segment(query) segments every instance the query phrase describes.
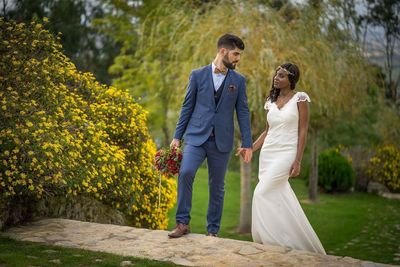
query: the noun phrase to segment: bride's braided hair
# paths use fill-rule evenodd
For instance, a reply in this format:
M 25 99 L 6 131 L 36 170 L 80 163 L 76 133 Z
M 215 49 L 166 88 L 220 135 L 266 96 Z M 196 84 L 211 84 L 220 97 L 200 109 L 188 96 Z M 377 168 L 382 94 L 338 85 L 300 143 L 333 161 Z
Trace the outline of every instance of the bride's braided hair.
M 292 63 L 286 63 L 279 66 L 282 68 L 286 70 L 288 74 L 288 78 L 290 83 L 290 87 L 293 91 L 294 90 L 298 81 L 300 76 L 300 72 L 298 66 Z M 280 89 L 279 88 L 275 88 L 273 84 L 273 78 L 272 80 L 272 84 L 270 92 L 268 98 L 267 96 L 267 100 L 271 99 L 271 102 L 276 102 L 278 97 L 280 93 Z M 274 77 L 279 69 L 279 67 L 275 72 Z

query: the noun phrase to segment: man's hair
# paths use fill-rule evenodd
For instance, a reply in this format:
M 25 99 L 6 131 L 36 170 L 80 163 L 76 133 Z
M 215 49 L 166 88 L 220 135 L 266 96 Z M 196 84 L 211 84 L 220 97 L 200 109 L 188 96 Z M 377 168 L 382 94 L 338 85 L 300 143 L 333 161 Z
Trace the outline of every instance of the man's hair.
M 244 50 L 245 46 L 243 41 L 242 40 L 242 39 L 235 35 L 231 34 L 225 34 L 221 36 L 218 41 L 217 46 L 218 49 L 223 48 L 225 48 L 231 50 L 236 49 L 234 48 L 239 48 L 240 50 Z

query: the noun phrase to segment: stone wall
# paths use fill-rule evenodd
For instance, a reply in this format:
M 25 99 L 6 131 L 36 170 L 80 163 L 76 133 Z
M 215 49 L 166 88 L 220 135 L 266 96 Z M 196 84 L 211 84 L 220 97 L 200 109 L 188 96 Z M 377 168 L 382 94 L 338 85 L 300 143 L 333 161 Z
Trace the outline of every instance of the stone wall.
M 55 196 L 37 201 L 30 201 L 16 200 L 12 202 L 5 202 L 4 200 L 0 200 L 0 230 L 3 230 L 8 227 L 30 221 L 40 218 L 45 217 L 61 218 L 100 223 L 122 225 L 128 225 L 129 219 L 121 212 L 103 204 L 97 200 L 81 196 L 71 197 L 59 196 Z

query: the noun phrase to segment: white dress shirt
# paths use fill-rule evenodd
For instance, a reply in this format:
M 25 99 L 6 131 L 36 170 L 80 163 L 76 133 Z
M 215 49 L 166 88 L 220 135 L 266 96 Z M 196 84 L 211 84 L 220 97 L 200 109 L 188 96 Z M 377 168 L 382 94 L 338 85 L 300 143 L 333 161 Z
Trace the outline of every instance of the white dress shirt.
M 216 74 L 214 71 L 216 67 L 216 66 L 213 61 L 212 64 L 212 74 L 214 87 L 215 91 L 217 91 L 223 82 L 225 78 L 225 75 L 221 73 Z

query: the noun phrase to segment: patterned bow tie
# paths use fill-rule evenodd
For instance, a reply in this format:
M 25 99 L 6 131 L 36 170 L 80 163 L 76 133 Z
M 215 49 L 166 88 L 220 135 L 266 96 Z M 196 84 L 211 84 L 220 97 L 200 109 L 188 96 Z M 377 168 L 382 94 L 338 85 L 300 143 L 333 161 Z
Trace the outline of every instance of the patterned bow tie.
M 226 75 L 228 71 L 228 70 L 226 67 L 224 70 L 218 69 L 220 68 L 215 67 L 214 72 L 216 74 L 221 74 Z

